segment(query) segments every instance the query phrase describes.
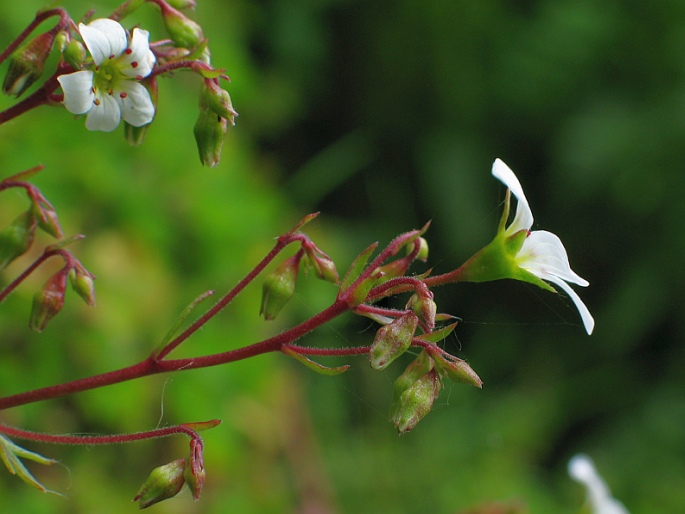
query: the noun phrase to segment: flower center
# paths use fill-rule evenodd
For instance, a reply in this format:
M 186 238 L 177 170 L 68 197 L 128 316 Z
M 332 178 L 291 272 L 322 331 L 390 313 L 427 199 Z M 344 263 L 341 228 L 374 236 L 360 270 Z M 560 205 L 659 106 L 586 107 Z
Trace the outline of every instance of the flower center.
M 114 59 L 108 59 L 99 66 L 95 71 L 93 80 L 95 89 L 110 94 L 116 89 L 121 80 L 126 77 L 121 72 L 121 70 Z

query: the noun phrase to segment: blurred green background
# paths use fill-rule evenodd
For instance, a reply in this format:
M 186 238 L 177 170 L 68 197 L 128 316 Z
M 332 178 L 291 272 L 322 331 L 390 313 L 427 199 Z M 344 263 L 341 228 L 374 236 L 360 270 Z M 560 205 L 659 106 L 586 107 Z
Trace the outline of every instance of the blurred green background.
M 98 306 L 90 310 L 72 293 L 59 317 L 40 335 L 26 329 L 32 295 L 49 274 L 50 265 L 29 279 L 0 308 L 0 394 L 10 394 L 128 365 L 145 357 L 183 307 L 204 289 L 223 291 L 238 281 L 302 215 L 321 209 L 322 216 L 306 230 L 343 270 L 360 249 L 431 221 L 429 265 L 437 272 L 452 270 L 492 238 L 498 221 L 504 189 L 488 175 L 492 161 L 499 156 L 517 172 L 536 216 L 535 227 L 554 231 L 565 242 L 574 269 L 592 285 L 579 292 L 597 318 L 596 332 L 588 338 L 569 299 L 509 281 L 437 289 L 438 308 L 464 318 L 447 347 L 470 363 L 485 382 L 483 391 L 448 384 L 432 413 L 412 432 L 398 439 L 386 416 L 393 382 L 406 363 L 396 363 L 383 373 L 372 372 L 363 358 L 350 359 L 353 370 L 334 379 L 315 375 L 280 356 L 264 356 L 227 366 L 151 378 L 2 412 L 2 423 L 57 433 L 111 433 L 220 417 L 224 424 L 205 434 L 208 479 L 200 503 L 187 492 L 152 508 L 158 513 L 423 512 L 457 513 L 486 502 L 524 503 L 530 513 L 576 513 L 585 493 L 566 475 L 566 462 L 577 451 L 591 454 L 615 495 L 635 514 L 685 512 L 685 317 L 684 286 L 685 218 L 685 4 L 679 2 L 501 1 L 245 1 L 199 0 L 195 15 L 210 40 L 214 65 L 226 68 L 233 81 L 228 88 L 240 117 L 227 136 L 221 164 L 214 170 L 200 167 L 192 136 L 199 82 L 183 71 L 161 81 L 157 118 L 142 147 L 129 148 L 121 133 L 90 133 L 64 109 L 43 107 L 0 127 L 0 172 L 4 177 L 40 163 L 47 167 L 34 181 L 56 207 L 66 233 L 88 235 L 72 249 L 97 278 Z M 27 447 L 61 461 L 65 466 L 30 467 L 43 483 L 66 496 L 42 495 L 0 470 L 0 505 L 20 513 L 122 513 L 137 509 L 129 500 L 152 468 L 185 455 L 187 442 L 179 438 L 110 448 Z M 266 338 L 317 312 L 333 299 L 335 288 L 308 277 L 279 321 L 264 324 L 258 317 L 260 286 L 256 285 L 180 349 L 178 356 L 217 352 Z M 308 336 L 304 344 L 326 346 L 369 344 L 375 331 L 371 324 L 347 317 Z M 0 47 L 10 43 L 43 4 L 29 0 L 2 5 Z M 140 22 L 158 40 L 166 37 L 152 7 L 146 6 L 124 23 L 129 27 Z M 115 3 L 66 0 L 63 4 L 76 20 L 89 9 L 107 16 Z M 14 190 L 0 198 L 0 221 L 8 224 L 27 202 Z M 30 260 L 14 263 L 0 277 L 7 284 Z M 42 236 L 35 251 L 51 241 Z M 0 109 L 13 104 L 4 96 Z

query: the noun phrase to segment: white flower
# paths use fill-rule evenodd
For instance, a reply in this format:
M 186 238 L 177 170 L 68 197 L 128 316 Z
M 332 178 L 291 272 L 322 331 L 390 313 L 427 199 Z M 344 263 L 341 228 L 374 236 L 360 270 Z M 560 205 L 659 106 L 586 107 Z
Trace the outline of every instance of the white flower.
M 151 122 L 156 111 L 148 91 L 139 81 L 151 73 L 156 60 L 149 46 L 149 32 L 135 27 L 129 44 L 126 31 L 118 22 L 110 19 L 97 19 L 87 25 L 79 24 L 79 30 L 85 44 L 92 56 L 95 65 L 93 70 L 84 70 L 57 77 L 64 93 L 64 104 L 69 111 L 75 114 L 87 114 L 86 126 L 89 130 L 112 131 L 118 126 L 121 118 L 133 126 L 138 127 Z
M 533 224 L 533 216 L 519 181 L 511 169 L 501 159 L 496 159 L 493 165 L 492 174 L 503 183 L 517 199 L 517 207 L 514 219 L 503 231 L 503 235 L 508 238 L 522 231 L 526 231 L 527 235 L 514 259 L 517 265 L 540 279 L 553 283 L 565 291 L 575 304 L 581 316 L 584 325 L 588 334 L 592 333 L 595 322 L 587 307 L 576 293 L 567 283 L 572 283 L 585 287 L 590 284 L 571 270 L 566 251 L 559 237 L 552 233 L 545 231 L 530 231 Z
M 568 472 L 571 477 L 585 486 L 587 490 L 589 503 L 593 514 L 629 514 L 623 505 L 611 496 L 609 489 L 597 472 L 591 459 L 585 455 L 575 455 L 569 462 L 568 467 Z

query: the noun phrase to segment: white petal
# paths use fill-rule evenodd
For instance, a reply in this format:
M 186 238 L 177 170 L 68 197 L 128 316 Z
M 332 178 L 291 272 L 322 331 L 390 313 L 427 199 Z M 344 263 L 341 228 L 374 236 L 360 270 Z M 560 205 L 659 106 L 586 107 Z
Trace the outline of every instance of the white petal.
M 549 275 L 547 276 L 540 276 L 540 278 L 553 283 L 563 289 L 573 302 L 578 310 L 588 335 L 592 334 L 595 325 L 595 321 L 588 308 L 573 289 L 563 280 L 553 275 Z
M 121 112 L 118 103 L 112 95 L 107 94 L 95 96 L 99 100 L 99 104 L 94 104 L 92 109 L 88 113 L 86 121 L 86 129 L 96 131 L 94 130 L 109 132 L 115 129 L 119 124 L 121 116 Z
M 79 31 L 88 49 L 93 57 L 94 62 L 98 65 L 102 64 L 105 60 L 113 56 L 118 56 L 123 53 L 127 46 L 127 37 L 124 28 L 116 21 L 109 19 L 97 19 L 87 25 L 79 24 Z
M 589 285 L 587 281 L 571 270 L 566 250 L 558 236 L 548 231 L 532 231 L 525 240 L 521 249 L 515 258 L 521 267 L 539 276 L 543 274 L 550 274 L 555 275 L 564 280 L 585 287 Z
M 64 94 L 64 103 L 67 110 L 74 114 L 82 114 L 87 112 L 92 108 L 94 99 L 93 86 L 93 72 L 85 70 L 57 77 L 57 79 L 60 84 Z
M 156 59 L 149 47 L 149 31 L 136 28 L 133 31 L 131 42 L 129 48 L 132 52 L 128 55 L 125 51 L 120 58 L 122 65 L 122 74 L 133 78 L 138 77 L 146 77 L 151 73 Z M 136 63 L 135 67 L 130 66 L 132 63 Z
M 124 81 L 125 87 L 122 92 L 115 92 L 115 97 L 121 109 L 121 114 L 124 120 L 135 127 L 141 126 L 151 122 L 155 113 L 155 108 L 150 97 L 149 93 L 145 87 L 137 82 L 128 80 Z M 123 99 L 120 93 L 125 93 Z
M 496 159 L 492 168 L 492 175 L 501 181 L 512 193 L 517 199 L 517 208 L 514 220 L 506 230 L 505 234 L 510 235 L 521 230 L 528 230 L 532 227 L 534 219 L 521 185 L 518 179 L 512 170 L 500 159 Z

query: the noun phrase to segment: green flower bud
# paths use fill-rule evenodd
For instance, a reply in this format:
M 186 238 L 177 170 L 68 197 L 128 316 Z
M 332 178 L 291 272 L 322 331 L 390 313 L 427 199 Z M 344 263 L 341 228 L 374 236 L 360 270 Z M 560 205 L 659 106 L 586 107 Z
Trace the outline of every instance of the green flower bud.
M 194 48 L 203 42 L 205 38 L 201 26 L 176 9 L 164 2 L 160 4 L 162 11 L 162 17 L 163 23 L 171 38 L 177 47 Z
M 391 412 L 391 420 L 401 435 L 413 429 L 418 423 L 432 408 L 434 401 L 437 397 L 442 385 L 440 378 L 435 370 L 431 370 L 416 381 L 400 395 L 399 401 L 395 407 Z
M 260 313 L 267 320 L 273 320 L 292 297 L 294 293 L 298 274 L 300 261 L 302 255 L 299 251 L 298 253 L 284 261 L 270 274 L 266 278 L 263 285 L 262 298 Z
M 69 274 L 70 282 L 73 290 L 85 301 L 88 306 L 95 306 L 95 299 L 94 276 L 82 268 L 77 267 L 71 270 Z
M 0 232 L 0 271 L 8 265 L 14 260 L 25 253 L 30 247 L 34 239 L 37 224 L 34 215 L 29 211 L 21 214 L 7 227 Z
M 22 94 L 36 81 L 42 76 L 45 63 L 51 51 L 56 34 L 52 31 L 50 31 L 37 36 L 21 48 L 14 52 L 10 58 L 8 71 L 3 84 L 3 92 L 7 95 L 13 95 L 18 97 Z
M 181 490 L 185 482 L 184 473 L 186 465 L 185 459 L 179 459 L 158 467 L 153 470 L 132 501 L 138 502 L 140 510 L 146 508 L 159 502 L 174 496 Z
M 412 311 L 396 319 L 389 324 L 382 326 L 377 332 L 369 353 L 369 358 L 371 367 L 378 370 L 382 370 L 402 354 L 410 347 L 413 336 L 418 324 L 418 318 Z
M 339 278 L 335 264 L 330 257 L 317 248 L 314 243 L 310 242 L 302 245 L 302 247 L 308 257 L 308 261 L 313 268 L 315 273 L 318 278 L 335 284 L 339 284 Z
M 391 405 L 391 414 L 398 408 L 402 394 L 421 377 L 430 371 L 434 368 L 434 362 L 426 350 L 424 349 L 407 367 L 403 373 L 395 381 L 393 389 L 393 395 Z
M 38 332 L 42 332 L 50 321 L 60 312 L 64 304 L 64 301 L 68 275 L 69 271 L 64 268 L 49 278 L 46 282 L 41 290 L 37 292 L 34 296 L 29 324 L 30 328 Z
M 37 225 L 40 229 L 54 237 L 59 238 L 63 237 L 63 233 L 59 221 L 57 214 L 52 206 L 45 200 L 34 200 L 32 207 L 32 214 L 37 221 Z
M 85 46 L 79 41 L 75 39 L 71 39 L 71 40 L 63 51 L 63 57 L 66 62 L 76 70 L 80 70 L 81 66 L 86 61 L 87 54 Z
M 416 257 L 416 259 L 422 262 L 426 262 L 428 258 L 429 252 L 429 247 L 426 239 L 422 237 L 418 238 L 420 245 L 419 251 Z M 408 250 L 411 251 L 411 249 Z

